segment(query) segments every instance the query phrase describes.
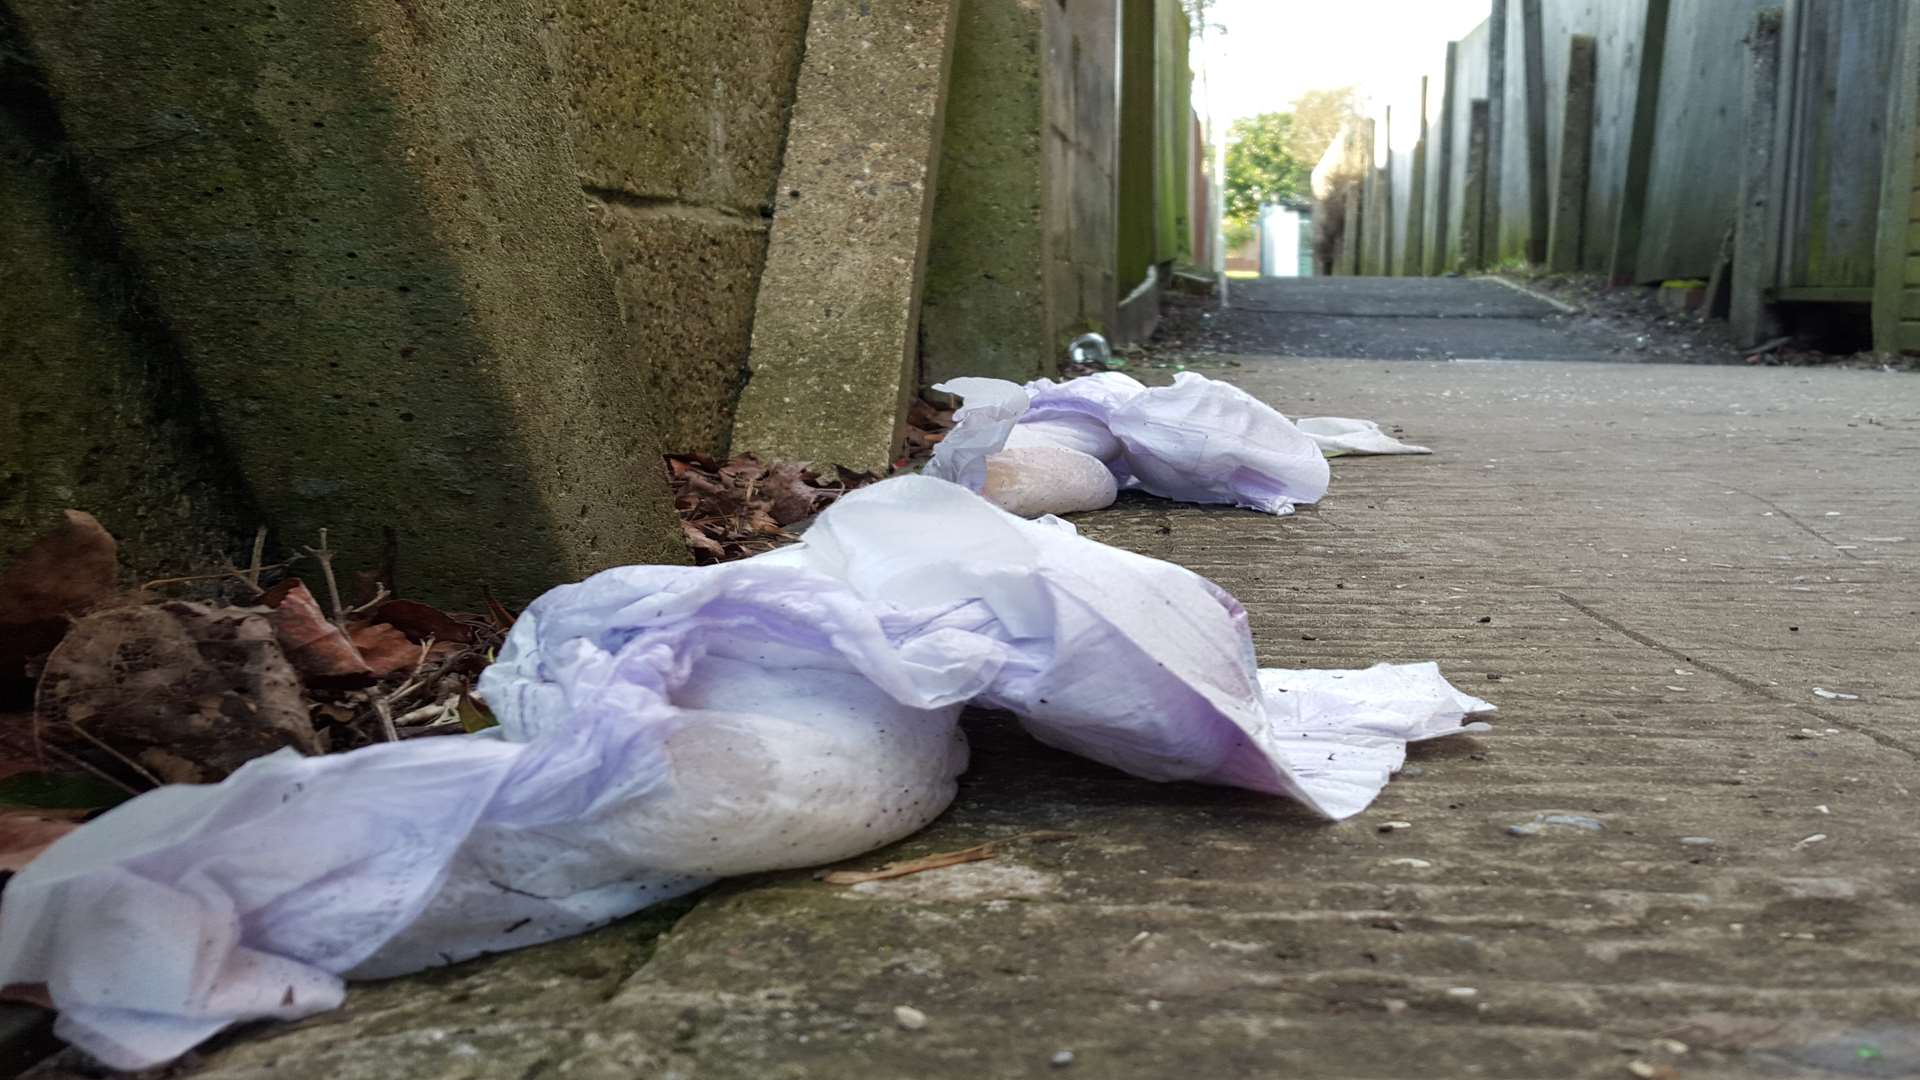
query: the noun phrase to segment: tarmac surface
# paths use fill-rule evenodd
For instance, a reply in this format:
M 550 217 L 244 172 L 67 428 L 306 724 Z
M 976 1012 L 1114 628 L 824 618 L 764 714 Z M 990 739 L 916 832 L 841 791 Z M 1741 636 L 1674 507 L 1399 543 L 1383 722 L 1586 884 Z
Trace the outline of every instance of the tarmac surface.
M 1433 457 L 1337 459 L 1327 500 L 1288 519 L 1133 496 L 1077 522 L 1089 536 L 1189 566 L 1223 584 L 1249 607 L 1262 663 L 1303 668 L 1436 659 L 1456 684 L 1499 705 L 1492 734 L 1424 744 L 1371 810 L 1340 824 L 1319 823 L 1286 801 L 1200 786 L 1147 784 L 1031 743 L 1004 716 L 973 717 L 974 765 L 951 812 L 911 841 L 848 864 L 859 868 L 1003 839 L 996 858 L 885 882 L 833 887 L 805 871 L 727 883 L 695 901 L 579 939 L 356 990 L 340 1013 L 238 1036 L 201 1060 L 196 1077 L 634 1077 L 724 1078 L 1027 1077 L 1602 1078 L 1911 1077 L 1920 1065 L 1920 378 L 1877 371 L 1530 362 L 1579 352 L 1540 323 L 1545 306 L 1486 281 L 1434 281 L 1414 289 L 1363 282 L 1246 291 L 1276 331 L 1271 347 L 1214 370 L 1292 415 L 1370 416 L 1435 450 Z M 1324 329 L 1338 359 L 1285 359 Z M 1428 362 L 1436 355 L 1528 357 L 1521 362 Z
M 1561 313 L 1554 303 L 1490 279 L 1444 278 L 1303 278 L 1230 281 L 1231 307 L 1213 320 L 1239 342 L 1268 356 L 1376 359 L 1482 359 L 1603 360 L 1618 358 L 1625 347 L 1619 335 L 1599 328 L 1557 326 L 1550 317 Z

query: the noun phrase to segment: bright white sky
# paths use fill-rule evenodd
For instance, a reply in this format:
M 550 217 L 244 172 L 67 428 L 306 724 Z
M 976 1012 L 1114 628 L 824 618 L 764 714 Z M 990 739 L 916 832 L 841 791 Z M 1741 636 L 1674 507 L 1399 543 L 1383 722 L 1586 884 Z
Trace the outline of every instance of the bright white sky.
M 1491 0 L 1216 0 L 1209 21 L 1226 28 L 1208 73 L 1227 119 L 1285 109 L 1304 91 L 1358 85 L 1378 104 L 1417 99 L 1419 76 L 1444 70 L 1445 42 L 1463 37 L 1488 16 Z

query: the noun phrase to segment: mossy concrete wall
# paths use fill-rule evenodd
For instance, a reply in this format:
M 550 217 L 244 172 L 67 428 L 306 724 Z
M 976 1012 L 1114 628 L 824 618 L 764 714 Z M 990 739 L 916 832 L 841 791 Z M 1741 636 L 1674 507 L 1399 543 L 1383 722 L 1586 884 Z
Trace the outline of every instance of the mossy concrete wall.
M 685 558 L 664 488 L 644 377 L 626 355 L 613 284 L 583 215 L 559 77 L 541 46 L 536 12 L 516 0 L 477 6 L 446 0 L 211 8 L 178 0 L 132 5 L 72 5 L 56 0 L 11 0 L 27 44 L 39 60 L 86 186 L 119 235 L 157 318 L 168 327 L 256 501 L 285 544 L 309 542 L 326 526 L 347 570 L 395 566 L 400 590 L 429 600 L 470 601 L 484 585 L 511 602 L 610 564 Z
M 73 508 L 91 510 L 118 540 L 122 567 L 137 581 L 212 572 L 239 558 L 256 515 L 199 409 L 188 370 L 163 328 L 143 316 L 107 223 L 91 206 L 70 159 L 38 72 L 25 64 L 26 51 L 0 13 L 0 140 L 0 372 L 0 567 Z
M 958 0 L 958 12 L 920 325 L 920 382 L 928 385 L 958 376 L 987 376 L 1024 382 L 1058 370 L 1053 354 L 1047 278 L 1047 239 L 1068 198 L 1048 198 L 1049 164 L 1045 157 L 1043 10 L 1058 0 Z
M 626 326 L 623 338 L 628 366 L 642 373 L 657 408 L 654 416 L 667 448 L 677 451 L 726 452 L 739 392 L 746 375 L 755 297 L 766 251 L 769 220 L 812 0 L 756 0 L 752 3 L 716 3 L 711 0 L 547 0 L 543 22 L 546 44 L 563 77 L 578 170 L 597 238 L 614 274 Z

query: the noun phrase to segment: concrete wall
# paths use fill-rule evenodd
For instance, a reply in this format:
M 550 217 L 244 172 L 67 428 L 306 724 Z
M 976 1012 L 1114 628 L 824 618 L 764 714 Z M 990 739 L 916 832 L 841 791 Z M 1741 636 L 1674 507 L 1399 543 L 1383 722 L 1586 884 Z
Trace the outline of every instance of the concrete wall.
M 299 11 L 266 5 L 209 16 L 184 0 L 132 5 L 70 5 L 58 0 L 14 0 L 22 38 L 42 68 L 89 199 L 113 225 L 154 320 L 167 328 L 255 500 L 285 546 L 312 542 L 328 527 L 345 570 L 381 568 L 390 543 L 397 551 L 398 585 L 415 597 L 469 602 L 483 584 L 515 603 L 553 583 L 617 563 L 685 558 L 665 492 L 642 374 L 622 360 L 620 316 L 610 277 L 583 216 L 562 101 L 532 8 L 507 0 L 479 8 L 446 0 L 418 0 L 403 9 L 364 0 Z
M 672 450 L 724 452 L 747 362 L 755 297 L 766 249 L 769 218 L 812 0 L 757 0 L 750 4 L 684 0 L 547 0 L 542 23 L 546 48 L 564 77 L 577 166 L 600 247 L 613 270 L 624 316 L 626 363 L 645 377 L 664 444 Z
M 201 408 L 190 370 L 163 326 L 141 310 L 111 225 L 86 193 L 39 75 L 20 62 L 28 52 L 0 16 L 0 45 L 14 62 L 0 64 L 0 295 L 5 297 L 0 333 L 0 567 L 6 564 L 68 508 L 88 508 L 119 541 L 122 565 L 136 581 L 217 571 L 240 561 L 258 516 Z
M 968 374 L 1023 381 L 1048 373 L 1052 356 L 1047 290 L 1047 239 L 1042 223 L 1049 171 L 1044 157 L 1042 0 L 960 0 L 920 328 L 921 383 L 930 384 Z

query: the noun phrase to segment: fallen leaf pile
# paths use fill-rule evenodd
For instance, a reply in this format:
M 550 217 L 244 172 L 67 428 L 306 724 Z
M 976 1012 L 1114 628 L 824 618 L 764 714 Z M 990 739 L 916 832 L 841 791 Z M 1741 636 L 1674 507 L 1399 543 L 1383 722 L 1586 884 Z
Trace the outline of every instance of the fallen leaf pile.
M 188 600 L 165 595 L 169 587 L 205 579 L 153 582 L 130 592 L 117 587 L 116 542 L 91 515 L 69 510 L 60 525 L 38 539 L 0 577 L 0 708 L 25 710 L 0 727 L 0 871 L 13 869 L 84 816 L 160 784 L 216 782 L 253 758 L 285 749 L 311 755 L 399 739 L 476 730 L 492 722 L 470 693 L 513 618 L 490 599 L 487 614 L 450 614 L 420 602 L 390 597 L 382 588 L 351 609 L 335 597 L 329 550 L 309 551 L 328 582 L 331 615 L 301 578 L 287 575 L 263 590 L 260 579 L 286 566 L 229 570 L 201 593 L 239 598 Z
M 416 600 L 392 597 L 377 581 L 351 582 L 363 595 L 343 601 L 323 529 L 318 546 L 277 565 L 262 566 L 263 531 L 250 566 L 205 578 L 169 579 L 126 591 L 119 586 L 116 541 L 91 515 L 72 510 L 0 574 L 0 877 L 94 813 L 161 784 L 217 782 L 253 758 L 285 750 L 307 755 L 344 751 L 379 742 L 475 731 L 494 723 L 471 691 L 513 622 L 513 614 L 487 596 L 483 614 L 448 613 Z M 686 539 L 701 564 L 740 558 L 793 541 L 804 524 L 838 497 L 880 477 L 836 468 L 829 475 L 798 464 L 741 456 L 725 462 L 690 453 L 666 459 Z M 951 426 L 951 412 L 917 400 L 910 413 L 902 469 L 930 453 Z
M 794 462 L 765 462 L 750 453 L 722 461 L 703 454 L 677 454 L 666 457 L 669 481 L 685 539 L 698 564 L 705 565 L 748 557 L 793 542 L 806 522 L 845 493 L 883 478 L 880 474 L 855 472 L 836 465 L 831 474 Z M 952 426 L 952 412 L 916 398 L 910 405 L 905 434 L 905 455 L 893 465 L 893 472 L 905 471 L 927 456 Z
M 680 454 L 667 456 L 669 478 L 684 537 L 698 564 L 704 565 L 744 558 L 791 542 L 798 537 L 788 528 L 801 524 L 843 494 L 875 480 L 875 476 L 836 467 L 830 479 L 794 463 L 766 463 L 752 455 L 743 455 L 724 462 L 701 454 Z

